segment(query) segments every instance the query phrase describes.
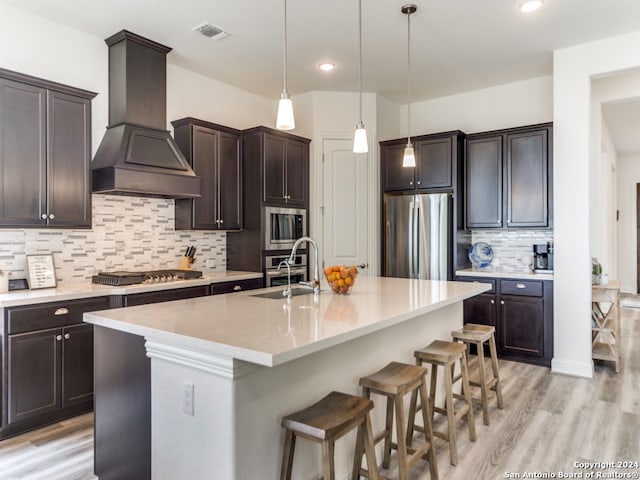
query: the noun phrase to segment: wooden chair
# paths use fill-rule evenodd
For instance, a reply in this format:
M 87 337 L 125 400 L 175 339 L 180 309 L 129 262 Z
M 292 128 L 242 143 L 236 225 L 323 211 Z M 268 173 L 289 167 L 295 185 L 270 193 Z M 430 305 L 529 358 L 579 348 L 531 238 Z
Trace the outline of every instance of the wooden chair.
M 373 402 L 368 399 L 339 392 L 333 391 L 325 397 L 307 408 L 283 417 L 281 427 L 286 428 L 280 479 L 285 480 L 291 479 L 296 437 L 302 437 L 322 444 L 323 468 L 324 480 L 335 480 L 334 445 L 336 440 L 355 428 L 358 428 L 358 443 L 364 448 L 368 465 L 371 470 L 371 479 L 378 480 L 378 473 L 369 412 L 373 407 Z M 357 458 L 362 459 L 362 452 Z
M 450 452 L 450 461 L 451 465 L 457 465 L 458 461 L 455 424 L 459 419 L 465 416 L 468 425 L 470 440 L 476 441 L 476 432 L 470 390 L 465 352 L 465 346 L 459 343 L 436 340 L 423 349 L 414 352 L 417 366 L 427 362 L 432 365 L 430 384 L 429 400 L 432 417 L 437 413 L 447 416 L 447 432 L 433 431 L 433 435 L 448 441 Z M 411 444 L 414 430 L 422 431 L 422 427 L 414 425 L 417 397 L 414 393 L 411 398 L 407 436 L 407 444 Z M 442 367 L 444 371 L 445 402 L 443 407 L 436 406 L 435 402 L 438 366 Z M 457 379 L 462 381 L 462 394 L 453 393 L 454 369 L 457 361 L 460 365 L 460 375 Z M 454 398 L 464 400 L 464 406 L 455 412 Z
M 432 480 L 438 480 L 437 463 L 435 453 L 425 377 L 428 369 L 417 366 L 395 362 L 391 362 L 385 367 L 373 374 L 360 379 L 359 384 L 363 389 L 363 396 L 369 400 L 371 393 L 387 397 L 385 430 L 374 437 L 374 444 L 384 440 L 384 447 L 383 468 L 389 468 L 391 449 L 396 449 L 399 475 L 398 480 L 408 480 L 408 471 L 415 462 L 421 458 L 428 461 Z M 405 434 L 406 424 L 406 418 L 404 412 L 404 397 L 409 393 L 421 396 L 421 409 L 426 440 L 419 448 L 415 449 L 406 444 Z M 359 434 L 356 447 L 352 480 L 358 480 L 362 474 L 368 478 L 374 478 L 368 471 L 361 468 L 363 438 Z M 392 443 L 392 435 L 394 411 L 397 443 Z M 371 464 L 367 458 L 369 468 Z
M 488 405 L 488 391 L 493 390 L 496 394 L 497 404 L 498 408 L 503 409 L 503 399 L 497 357 L 495 339 L 495 329 L 493 326 L 468 323 L 462 329 L 454 331 L 451 334 L 454 341 L 463 343 L 467 345 L 466 353 L 468 364 L 470 350 L 468 345 L 475 345 L 477 354 L 479 371 L 479 381 L 469 380 L 470 385 L 480 388 L 480 398 L 472 396 L 472 401 L 482 406 L 483 412 L 483 421 L 485 425 L 490 425 Z M 491 364 L 493 372 L 493 377 L 488 379 L 485 371 L 484 348 L 485 341 L 489 345 Z

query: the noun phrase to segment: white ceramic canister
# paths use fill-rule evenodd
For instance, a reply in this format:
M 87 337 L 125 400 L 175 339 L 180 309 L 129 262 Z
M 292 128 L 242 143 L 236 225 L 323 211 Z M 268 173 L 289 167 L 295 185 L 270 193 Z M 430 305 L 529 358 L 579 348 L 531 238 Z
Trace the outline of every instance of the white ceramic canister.
M 5 271 L 0 270 L 0 293 L 7 293 L 8 291 L 9 279 L 9 273 Z

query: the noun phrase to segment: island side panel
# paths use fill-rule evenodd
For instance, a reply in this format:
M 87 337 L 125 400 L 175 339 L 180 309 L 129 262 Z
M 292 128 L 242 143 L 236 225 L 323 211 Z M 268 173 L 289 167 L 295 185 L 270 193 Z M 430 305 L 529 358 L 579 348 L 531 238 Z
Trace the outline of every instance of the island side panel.
M 237 368 L 238 364 L 247 364 L 200 352 L 183 352 L 188 358 L 183 358 L 179 348 L 169 354 L 152 352 L 152 382 L 153 478 L 159 480 L 181 478 L 208 479 L 214 471 L 221 478 L 241 480 L 251 478 L 278 478 L 282 451 L 283 433 L 280 424 L 282 416 L 309 405 L 333 390 L 359 395 L 358 379 L 375 371 L 392 361 L 414 363 L 413 351 L 437 339 L 450 339 L 450 331 L 462 326 L 462 302 L 454 304 L 382 330 L 272 368 L 253 366 L 245 369 Z M 321 454 L 318 446 L 302 439 L 296 444 L 293 478 L 315 478 L 321 470 Z M 346 477 L 351 467 L 355 436 L 352 432 L 336 444 L 336 478 Z M 184 382 L 194 384 L 194 416 L 182 412 Z M 374 397 L 373 424 L 377 432 L 384 426 L 384 398 Z M 181 455 L 170 454 L 179 451 Z
M 94 473 L 102 480 L 119 480 L 126 479 L 151 480 L 151 366 L 146 354 L 143 337 L 94 325 L 94 383 L 95 399 L 94 403 L 95 417 L 94 431 L 95 435 L 94 448 L 95 454 Z

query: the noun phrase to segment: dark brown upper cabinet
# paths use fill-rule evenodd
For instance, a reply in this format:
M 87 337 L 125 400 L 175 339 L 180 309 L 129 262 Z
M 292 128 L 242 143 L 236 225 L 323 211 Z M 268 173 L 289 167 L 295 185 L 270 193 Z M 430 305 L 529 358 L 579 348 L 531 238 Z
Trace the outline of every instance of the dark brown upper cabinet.
M 552 124 L 548 123 L 510 129 L 480 133 L 469 135 L 466 140 L 465 159 L 465 171 L 466 227 L 472 229 L 497 228 L 553 228 L 552 203 Z
M 402 166 L 404 148 L 407 142 L 406 138 L 381 142 L 381 178 L 383 191 L 428 190 L 436 190 L 440 189 L 449 190 L 454 187 L 454 180 L 456 173 L 457 158 L 462 155 L 462 143 L 464 136 L 463 132 L 456 131 L 422 136 L 412 138 L 416 157 L 416 168 Z
M 175 141 L 196 174 L 201 177 L 201 197 L 193 199 L 176 199 L 175 204 L 175 219 L 176 229 L 197 230 L 238 230 L 242 228 L 242 163 L 240 137 L 240 131 L 220 125 L 188 117 L 173 122 Z
M 301 137 L 263 127 L 257 127 L 243 132 L 245 150 L 244 155 L 247 168 L 256 169 L 263 172 L 262 180 L 263 184 L 262 203 L 266 205 L 302 207 L 308 207 L 309 199 L 309 140 Z
M 91 99 L 97 94 L 6 70 L 0 68 L 0 227 L 26 227 L 91 228 Z

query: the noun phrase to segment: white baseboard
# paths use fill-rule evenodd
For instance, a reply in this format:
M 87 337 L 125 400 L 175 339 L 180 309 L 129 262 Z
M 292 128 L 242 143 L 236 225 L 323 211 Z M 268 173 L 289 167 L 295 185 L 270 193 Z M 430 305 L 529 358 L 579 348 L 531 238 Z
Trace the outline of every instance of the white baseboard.
M 571 360 L 552 358 L 551 372 L 555 373 L 588 378 L 592 378 L 594 369 L 593 362 L 578 362 Z

